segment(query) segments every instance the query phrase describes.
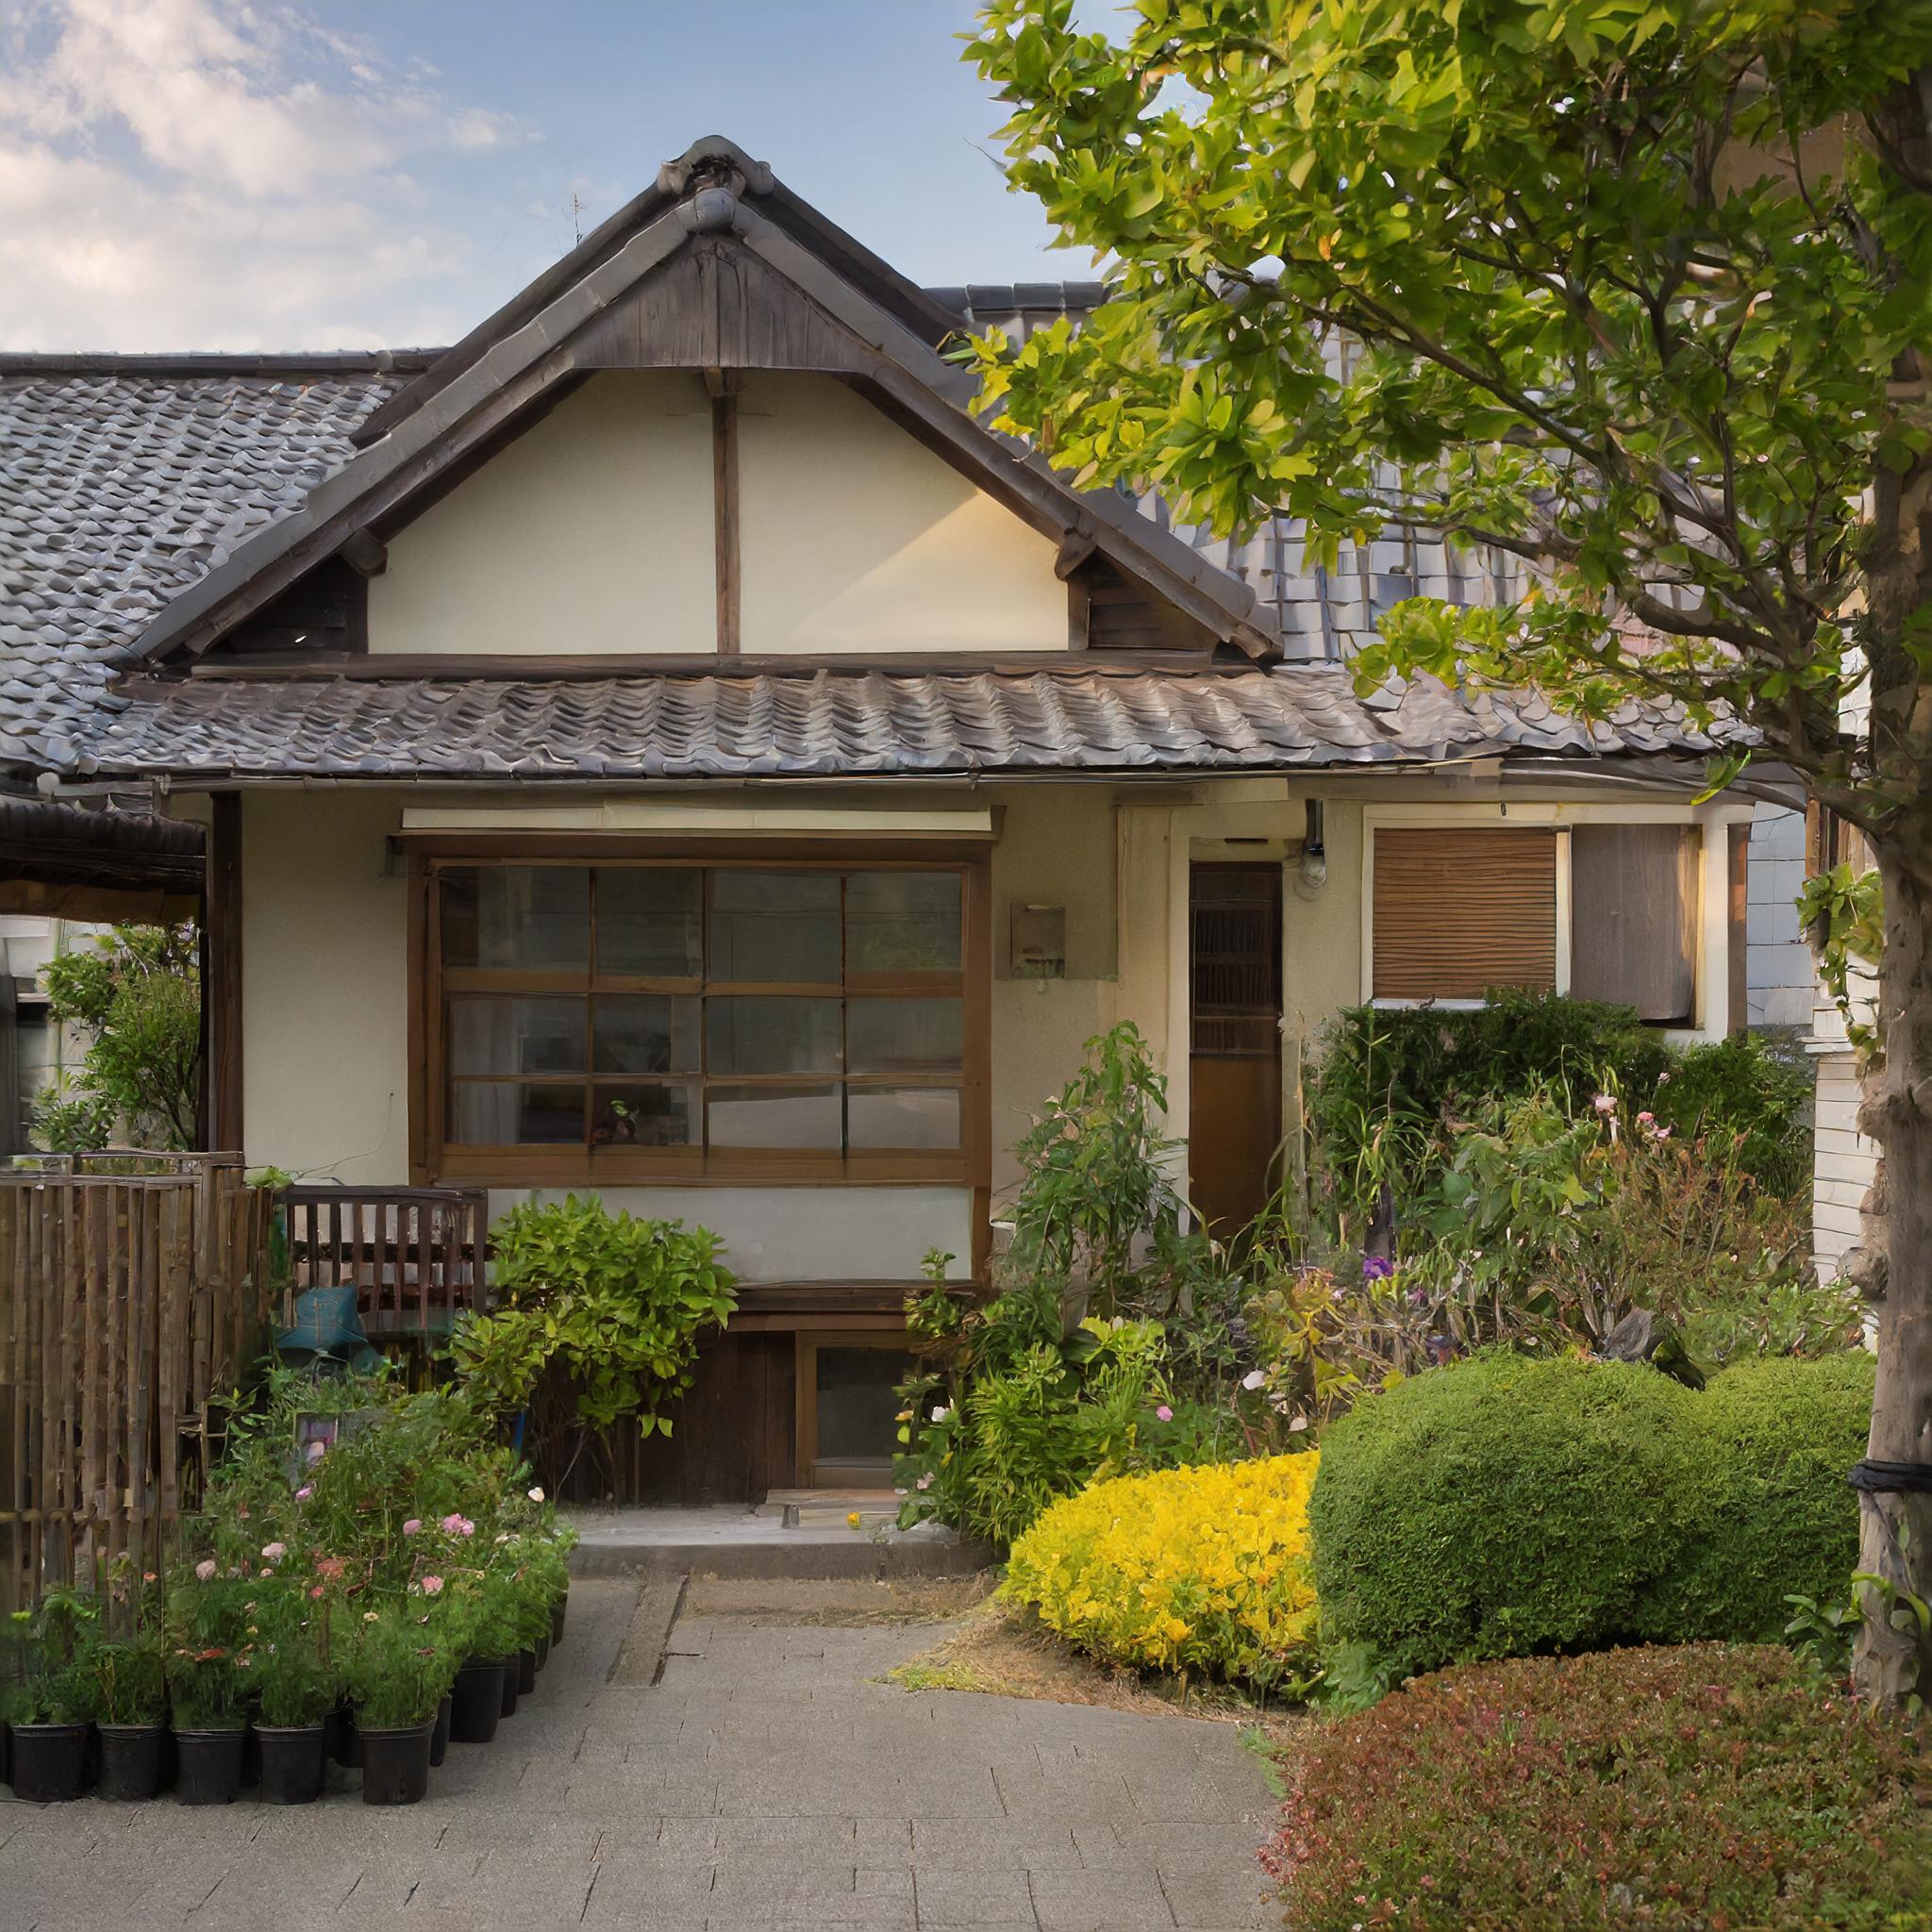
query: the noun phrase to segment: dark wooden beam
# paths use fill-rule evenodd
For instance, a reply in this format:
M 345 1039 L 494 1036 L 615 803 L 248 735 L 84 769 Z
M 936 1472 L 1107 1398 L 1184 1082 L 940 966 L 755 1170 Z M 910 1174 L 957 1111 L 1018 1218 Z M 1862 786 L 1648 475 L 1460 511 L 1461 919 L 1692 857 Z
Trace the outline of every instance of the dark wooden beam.
M 338 553 L 347 564 L 365 579 L 385 574 L 388 566 L 388 552 L 386 544 L 372 531 L 366 528 L 355 531 L 342 543 Z
M 207 927 L 204 941 L 205 997 L 208 1014 L 208 1080 L 209 1096 L 208 1143 L 212 1149 L 244 1151 L 242 1004 L 242 800 L 237 791 L 214 794 L 207 859 Z
M 1727 825 L 1727 984 L 1728 997 L 1727 1032 L 1733 1035 L 1742 1034 L 1748 1026 L 1748 872 L 1751 827 L 1748 823 Z
M 738 657 L 741 649 L 741 592 L 738 398 L 734 387 L 722 383 L 712 395 L 714 515 L 714 543 L 717 616 L 717 650 L 721 656 Z

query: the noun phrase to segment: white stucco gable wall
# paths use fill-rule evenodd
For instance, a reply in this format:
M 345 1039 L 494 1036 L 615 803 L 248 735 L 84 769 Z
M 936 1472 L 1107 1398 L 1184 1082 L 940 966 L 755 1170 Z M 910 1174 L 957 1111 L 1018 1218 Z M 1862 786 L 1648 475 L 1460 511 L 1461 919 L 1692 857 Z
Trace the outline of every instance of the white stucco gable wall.
M 703 656 L 717 650 L 719 604 L 713 406 L 701 376 L 685 371 L 600 373 L 389 540 L 387 569 L 369 582 L 368 646 L 373 655 Z M 1055 569 L 1058 546 L 833 376 L 750 372 L 735 397 L 740 648 L 746 655 L 1066 651 L 1070 645 L 1069 591 Z

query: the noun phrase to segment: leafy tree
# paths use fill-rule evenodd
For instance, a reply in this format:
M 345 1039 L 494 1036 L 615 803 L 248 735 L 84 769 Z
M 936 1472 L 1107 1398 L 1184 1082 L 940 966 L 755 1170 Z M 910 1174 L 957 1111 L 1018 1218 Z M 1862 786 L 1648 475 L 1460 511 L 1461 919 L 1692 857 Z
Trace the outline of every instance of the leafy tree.
M 999 426 L 1032 437 L 1081 482 L 1158 485 L 1183 517 L 1229 530 L 1279 508 L 1307 520 L 1314 560 L 1389 529 L 1430 528 L 1523 558 L 1533 588 L 1501 609 L 1404 604 L 1357 666 L 1363 683 L 1420 670 L 1470 683 L 1537 684 L 1584 716 L 1601 716 L 1631 697 L 1674 699 L 1694 722 L 1736 718 L 1872 842 L 1884 895 L 1883 1053 L 1863 1116 L 1886 1151 L 1886 1222 L 1864 1284 L 1879 1301 L 1879 1384 L 1869 1454 L 1894 1462 L 1932 1458 L 1932 9 L 1860 0 L 1138 0 L 1115 39 L 1074 28 L 1072 0 L 988 0 L 969 56 L 1009 101 L 1010 179 L 1040 197 L 1066 238 L 1110 256 L 1117 296 L 1083 330 L 1050 326 L 1015 353 L 990 337 L 977 358 Z M 1868 1495 L 1861 1555 L 1870 1609 L 1932 1591 L 1932 1494 Z M 1904 1611 L 1867 1618 L 1859 1672 L 1869 1690 L 1900 1694 L 1932 1653 Z M 1713 775 L 1735 777 L 1748 753 L 1739 742 Z
M 77 1077 L 66 1091 L 48 1089 L 41 1095 L 35 1111 L 34 1133 L 50 1149 L 66 1152 L 98 1149 L 123 1130 L 136 1145 L 179 1150 L 194 1142 L 200 1072 L 200 992 L 196 932 L 192 926 L 115 926 L 108 935 L 54 958 L 43 970 L 52 1023 L 79 1027 L 91 1036 Z

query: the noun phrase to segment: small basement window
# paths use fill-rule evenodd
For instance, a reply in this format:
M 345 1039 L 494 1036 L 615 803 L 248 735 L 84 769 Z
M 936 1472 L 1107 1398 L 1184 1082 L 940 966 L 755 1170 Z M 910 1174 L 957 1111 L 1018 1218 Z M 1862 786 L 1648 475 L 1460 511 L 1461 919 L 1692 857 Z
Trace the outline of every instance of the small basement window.
M 1371 997 L 1394 1004 L 1478 1001 L 1493 988 L 1542 991 L 1630 1006 L 1647 1023 L 1681 1027 L 1695 1024 L 1702 836 L 1690 825 L 1605 823 L 1557 828 L 1497 825 L 1379 827 L 1373 832 Z

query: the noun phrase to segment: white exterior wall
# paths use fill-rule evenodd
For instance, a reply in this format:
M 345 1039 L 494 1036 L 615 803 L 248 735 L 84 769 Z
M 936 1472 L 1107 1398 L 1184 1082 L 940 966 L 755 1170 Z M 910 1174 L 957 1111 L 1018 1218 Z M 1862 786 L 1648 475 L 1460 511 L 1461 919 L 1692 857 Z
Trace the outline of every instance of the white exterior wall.
M 600 373 L 390 541 L 387 569 L 369 582 L 368 641 L 372 654 L 708 655 L 717 648 L 712 413 L 701 378 L 688 372 Z M 1064 652 L 1069 646 L 1069 591 L 1056 573 L 1057 544 L 1007 509 L 842 384 L 826 375 L 752 374 L 737 401 L 741 648 L 745 654 Z
M 688 372 L 614 372 L 598 375 L 390 541 L 388 569 L 369 582 L 369 648 L 373 654 L 699 654 L 715 650 L 716 630 L 710 404 L 700 376 Z
M 748 377 L 738 405 L 741 585 L 741 648 L 747 654 L 932 653 L 1065 651 L 1069 641 L 1068 587 L 1055 575 L 1057 544 L 1008 511 L 845 386 L 827 376 L 757 372 Z
M 1809 947 L 1800 930 L 1795 903 L 1805 876 L 1805 820 L 1802 812 L 1760 805 L 1753 820 L 1748 870 L 1747 942 L 1748 1026 L 1808 1028 L 1815 991 L 1815 967 Z

